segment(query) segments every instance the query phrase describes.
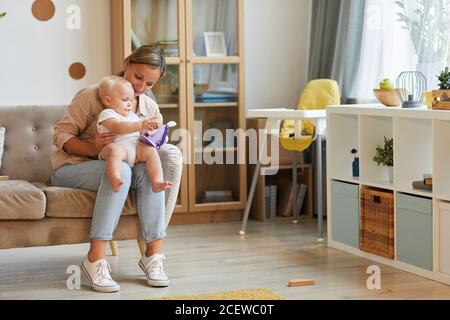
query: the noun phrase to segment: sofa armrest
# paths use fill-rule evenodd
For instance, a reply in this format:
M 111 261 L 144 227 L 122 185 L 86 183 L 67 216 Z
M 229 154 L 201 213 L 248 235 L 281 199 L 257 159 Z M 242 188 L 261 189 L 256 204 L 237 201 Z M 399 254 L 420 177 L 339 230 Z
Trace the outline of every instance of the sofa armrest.
M 179 191 L 181 179 L 182 172 L 183 160 L 182 154 L 179 148 L 171 144 L 164 144 L 159 151 L 160 156 L 163 170 L 164 179 L 172 182 L 173 184 L 172 188 L 168 189 L 165 193 L 166 206 L 165 207 L 165 214 L 166 228 L 169 223 L 176 203 Z

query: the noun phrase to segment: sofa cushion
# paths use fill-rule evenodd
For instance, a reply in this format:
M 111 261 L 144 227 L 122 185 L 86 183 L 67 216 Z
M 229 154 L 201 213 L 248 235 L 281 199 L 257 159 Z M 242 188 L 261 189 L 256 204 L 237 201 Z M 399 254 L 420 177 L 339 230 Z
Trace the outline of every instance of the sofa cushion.
M 42 184 L 35 184 L 38 186 L 44 191 L 47 199 L 46 213 L 44 214 L 48 217 L 73 218 L 92 218 L 97 193 L 95 192 L 78 189 L 60 187 L 46 186 Z M 121 215 L 130 215 L 137 214 L 137 209 L 135 205 L 135 191 L 130 191 Z
M 16 180 L 0 181 L 0 220 L 15 220 L 19 219 L 26 220 L 35 220 L 44 218 L 46 206 L 45 194 L 39 188 L 26 181 Z
M 53 151 L 57 148 L 52 144 L 53 131 L 53 127 L 56 121 L 62 117 L 66 110 L 67 106 L 47 106 L 40 105 L 36 106 L 0 106 L 0 127 L 5 127 L 6 131 L 2 164 L 2 175 L 6 175 L 15 180 L 23 180 L 33 182 L 45 182 L 50 177 L 51 167 L 51 158 Z

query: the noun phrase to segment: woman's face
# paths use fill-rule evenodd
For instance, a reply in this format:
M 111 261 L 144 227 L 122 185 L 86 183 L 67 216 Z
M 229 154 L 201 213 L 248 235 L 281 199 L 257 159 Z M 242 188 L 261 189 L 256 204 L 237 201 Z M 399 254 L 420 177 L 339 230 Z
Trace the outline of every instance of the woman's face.
M 143 64 L 133 64 L 125 63 L 125 69 L 124 78 L 129 81 L 132 85 L 134 90 L 134 96 L 136 97 L 147 92 L 151 91 L 152 88 L 160 78 L 161 74 L 160 69 L 152 69 L 149 65 Z

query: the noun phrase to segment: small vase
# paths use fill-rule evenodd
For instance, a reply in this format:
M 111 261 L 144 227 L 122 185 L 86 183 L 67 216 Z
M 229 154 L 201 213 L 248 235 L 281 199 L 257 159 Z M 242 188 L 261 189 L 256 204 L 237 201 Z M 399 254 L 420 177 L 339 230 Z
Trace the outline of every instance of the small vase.
M 389 182 L 392 183 L 393 181 L 393 166 L 386 166 L 388 174 Z

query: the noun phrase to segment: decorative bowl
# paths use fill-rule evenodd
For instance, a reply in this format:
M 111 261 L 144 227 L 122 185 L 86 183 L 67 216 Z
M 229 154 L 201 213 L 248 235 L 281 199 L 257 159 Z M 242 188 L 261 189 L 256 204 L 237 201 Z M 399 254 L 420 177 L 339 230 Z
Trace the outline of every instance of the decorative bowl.
M 373 91 L 375 96 L 380 103 L 384 105 L 389 107 L 400 106 L 402 102 L 401 101 L 399 95 L 398 97 L 397 89 L 374 89 Z

